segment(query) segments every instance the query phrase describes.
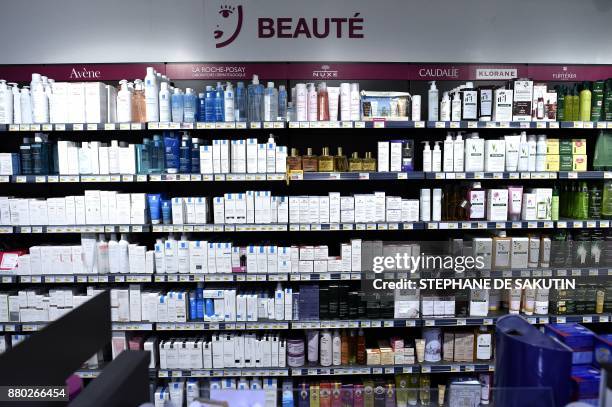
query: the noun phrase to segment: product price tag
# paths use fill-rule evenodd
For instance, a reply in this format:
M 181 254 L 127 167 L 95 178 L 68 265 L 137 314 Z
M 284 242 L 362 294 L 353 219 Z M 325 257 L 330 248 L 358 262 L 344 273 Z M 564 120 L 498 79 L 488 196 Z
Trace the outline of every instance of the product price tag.
M 431 230 L 434 229 L 438 229 L 438 223 L 432 222 L 428 222 L 427 227 L 427 228 Z
M 437 121 L 439 122 L 435 122 L 434 127 L 437 128 L 444 128 L 446 127 L 446 123 L 444 122 Z
M 450 128 L 452 128 L 456 129 L 460 128 L 460 122 L 456 121 L 452 121 L 451 123 L 450 121 Z
M 474 121 L 468 121 L 467 123 L 467 127 L 471 129 L 479 127 L 478 126 L 478 122 Z M 492 122 L 487 122 L 490 123 Z
M 485 125 L 486 128 L 495 128 L 497 127 L 497 123 L 495 122 L 489 122 L 491 121 L 485 123 Z M 472 123 L 471 121 L 470 123 Z
M 29 130 L 32 131 L 40 131 L 41 127 L 40 124 L 32 124 L 29 126 Z
M 19 126 L 19 130 L 22 131 L 30 131 L 30 126 L 27 124 L 20 124 Z
M 609 228 L 610 222 L 606 220 L 607 221 L 602 221 L 604 220 L 600 221 L 599 222 L 599 227 L 602 228 Z
M 583 316 L 582 318 L 582 322 L 585 323 L 592 323 L 593 321 L 593 317 L 591 316 Z
M 589 121 L 590 122 L 583 122 L 583 127 L 586 128 L 592 129 L 594 127 L 594 123 Z
M 473 365 L 466 365 L 465 367 L 465 371 L 468 372 L 474 372 L 475 370 L 475 366 Z
M 595 228 L 596 226 L 596 221 L 587 221 L 587 228 Z
M 375 125 L 372 127 L 377 128 L 384 128 L 385 126 L 385 122 L 383 121 L 374 121 L 373 125 Z
M 557 228 L 567 228 L 567 222 L 563 221 L 557 221 Z
M 528 222 L 527 225 L 528 228 L 537 228 L 538 225 L 537 222 Z
M 610 322 L 609 321 L 609 316 L 605 315 L 605 316 L 603 315 L 601 316 L 599 316 L 599 322 L 604 323 Z
M 493 319 L 489 318 L 485 318 L 483 321 L 483 324 L 486 325 L 493 325 Z
M 341 123 L 341 127 L 344 128 L 351 128 L 353 127 L 353 123 L 349 121 L 342 121 Z
M 580 121 L 574 121 L 573 123 L 573 127 L 576 128 L 584 128 L 584 122 Z
M 355 121 L 354 123 L 354 127 L 357 128 L 365 128 L 365 122 L 361 121 Z
M 495 228 L 497 229 L 501 229 L 505 228 L 506 224 L 505 222 L 496 222 L 495 224 Z
M 15 124 L 10 124 L 9 127 L 9 131 L 19 131 L 19 125 Z
M 574 221 L 573 224 L 573 228 L 582 228 L 584 224 L 583 222 L 579 221 Z
M 414 123 L 414 127 L 417 128 L 425 128 L 425 122 L 423 121 L 415 121 Z

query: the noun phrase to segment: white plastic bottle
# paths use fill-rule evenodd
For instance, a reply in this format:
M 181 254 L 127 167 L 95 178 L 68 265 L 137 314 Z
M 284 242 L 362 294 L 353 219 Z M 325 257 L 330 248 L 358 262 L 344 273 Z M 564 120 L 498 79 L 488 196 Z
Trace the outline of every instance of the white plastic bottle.
M 462 137 L 461 133 L 458 133 L 454 141 L 453 146 L 453 172 L 464 172 L 464 141 Z
M 104 234 L 100 234 L 99 239 L 96 245 L 97 269 L 99 274 L 109 274 L 109 249 L 108 244 L 105 240 Z
M 21 123 L 28 124 L 33 123 L 32 112 L 32 102 L 29 87 L 25 85 L 21 90 L 20 96 L 21 114 Z
M 147 72 L 144 83 L 145 91 L 146 117 L 146 122 L 155 122 L 159 121 L 159 94 L 158 83 L 156 75 L 153 67 L 147 67 Z
M 424 222 L 428 222 L 431 221 L 431 189 L 420 189 L 420 220 Z
M 309 82 L 308 86 L 307 99 L 307 108 L 308 116 L 307 121 L 317 121 L 317 92 L 314 84 Z
M 442 152 L 439 145 L 440 141 L 435 141 L 435 144 L 432 153 L 432 162 L 431 166 L 432 172 L 441 172 L 442 170 Z
M 451 104 L 451 120 L 454 121 L 460 121 L 461 119 L 461 110 L 462 102 L 458 91 L 457 91 L 453 94 L 453 98 Z
M 164 250 L 164 243 L 162 239 L 156 239 L 154 246 L 154 255 L 155 269 L 155 273 L 161 274 L 166 272 L 165 268 L 164 255 L 165 257 Z
M 169 122 L 172 120 L 171 115 L 171 94 L 169 90 L 167 82 L 162 82 L 159 93 L 159 122 Z
M 274 86 L 274 82 L 268 82 L 267 87 L 264 91 L 264 121 L 276 121 L 278 117 L 278 92 Z M 315 111 L 316 109 L 316 91 L 315 93 Z M 310 94 L 309 92 L 309 110 L 310 108 Z
M 129 254 L 128 250 L 129 244 L 126 234 L 121 234 L 120 239 L 118 243 L 119 251 L 119 273 L 126 274 L 130 272 L 129 267 Z
M 449 96 L 448 92 L 444 91 L 442 99 L 440 103 L 440 121 L 444 121 L 444 122 L 452 120 L 451 119 L 451 100 Z
M 33 111 L 33 121 L 40 124 L 49 122 L 49 101 L 42 82 L 37 82 L 32 90 L 32 94 L 31 95 L 32 99 Z
M 547 146 L 546 135 L 538 135 L 536 146 L 536 171 L 541 172 L 546 171 L 546 154 Z
M 5 80 L 0 80 L 0 123 L 5 124 L 13 124 L 13 97 L 11 89 L 7 85 Z
M 109 174 L 120 174 L 119 149 L 119 145 L 117 140 L 111 140 L 111 145 L 110 145 L 108 154 L 109 158 Z
M 113 233 L 110 238 L 108 245 L 109 267 L 110 274 L 119 273 L 120 269 L 119 260 L 119 245 L 115 234 Z
M 350 101 L 351 121 L 357 121 L 361 120 L 361 109 L 360 111 L 361 105 L 360 100 L 359 83 L 351 83 L 350 88 Z
M 12 87 L 13 105 L 13 124 L 22 124 L 21 109 L 21 96 L 19 88 L 17 83 L 11 83 Z
M 536 135 L 529 135 L 528 138 L 529 153 L 528 166 L 528 171 L 532 172 L 536 171 L 536 164 L 537 144 L 535 136 Z
M 424 144 L 423 153 L 423 172 L 431 172 L 432 170 L 432 154 L 429 143 L 428 141 L 423 141 L 425 142 L 421 142 Z
M 441 217 L 442 195 L 442 189 L 438 188 L 434 188 L 436 189 L 433 189 L 432 204 L 432 221 L 441 221 Z
M 430 88 L 428 92 L 428 121 L 438 121 L 439 117 L 438 111 L 439 95 L 436 85 L 435 81 L 431 81 Z
M 521 132 L 521 137 L 519 145 L 519 158 L 518 162 L 517 171 L 522 172 L 529 171 L 529 150 L 530 148 L 525 131 Z
M 284 295 L 284 291 L 282 287 L 280 281 L 276 287 L 274 299 L 274 310 L 275 320 L 281 321 L 285 319 L 284 310 L 284 302 L 285 298 Z
M 333 361 L 333 355 L 332 336 L 330 330 L 325 330 L 321 333 L 320 342 L 320 347 L 319 345 L 320 353 L 320 362 L 321 366 L 331 366 Z
M 187 239 L 186 235 L 182 234 L 180 239 L 177 243 L 178 263 L 178 273 L 184 274 L 189 273 L 190 268 L 189 255 L 189 242 Z
M 414 121 L 420 121 L 421 119 L 421 96 L 419 95 L 413 95 L 411 99 L 411 120 Z
M 228 82 L 225 89 L 224 94 L 224 118 L 226 122 L 231 122 L 235 121 L 234 102 L 234 93 L 232 85 L 230 82 Z
M 454 148 L 454 144 L 451 133 L 448 133 L 444 142 L 443 149 L 443 172 L 454 172 L 454 159 L 453 154 Z
M 295 87 L 296 121 L 308 121 L 308 107 L 307 109 L 308 101 L 308 93 L 306 84 L 302 83 L 298 83 Z
M 168 238 L 165 242 L 164 249 L 164 261 L 166 272 L 167 273 L 175 274 L 178 273 L 178 263 L 177 242 L 171 233 Z
M 120 89 L 117 95 L 116 107 L 117 111 L 117 121 L 120 123 L 126 123 L 131 122 L 132 118 L 132 95 L 128 87 L 127 79 L 126 81 L 125 79 L 120 81 Z
M 341 121 L 351 121 L 351 87 L 350 83 L 340 83 L 340 116 Z
M 339 330 L 335 329 L 333 333 L 332 342 L 332 365 L 337 366 L 341 365 L 341 336 Z

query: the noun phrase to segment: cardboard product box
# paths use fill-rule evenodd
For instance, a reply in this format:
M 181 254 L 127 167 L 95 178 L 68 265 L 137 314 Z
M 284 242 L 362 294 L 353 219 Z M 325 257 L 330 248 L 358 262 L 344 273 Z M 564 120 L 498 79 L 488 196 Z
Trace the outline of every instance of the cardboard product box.
M 513 121 L 530 121 L 531 119 L 533 96 L 533 81 L 529 80 L 523 80 L 519 79 L 514 81 L 513 86 L 514 90 L 513 99 Z

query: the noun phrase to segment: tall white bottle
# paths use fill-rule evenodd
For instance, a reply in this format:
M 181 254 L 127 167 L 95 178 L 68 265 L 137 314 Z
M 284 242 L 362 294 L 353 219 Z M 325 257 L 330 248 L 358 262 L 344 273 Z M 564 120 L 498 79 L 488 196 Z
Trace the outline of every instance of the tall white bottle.
M 172 120 L 171 115 L 171 94 L 169 90 L 167 82 L 162 82 L 159 93 L 159 122 L 169 122 Z
M 224 94 L 224 118 L 226 122 L 231 122 L 235 121 L 234 104 L 234 93 L 231 82 L 228 82 L 225 89 Z
M 333 333 L 332 342 L 332 365 L 337 366 L 341 365 L 341 336 L 339 330 L 335 329 Z
M 435 144 L 432 153 L 432 164 L 431 166 L 432 172 L 441 172 L 442 170 L 442 152 L 440 148 L 440 141 L 435 141 Z
M 13 124 L 13 97 L 11 89 L 7 85 L 5 80 L 0 80 L 0 123 L 5 124 Z
M 306 84 L 302 83 L 298 83 L 295 87 L 295 96 L 296 118 L 297 121 L 308 121 L 308 93 Z
M 464 172 L 464 141 L 462 137 L 461 133 L 458 133 L 454 141 L 453 146 L 453 172 Z
M 159 274 L 166 273 L 165 265 L 164 242 L 162 239 L 156 239 L 154 246 L 154 255 L 155 269 L 155 273 Z
M 320 347 L 319 345 L 320 353 L 320 358 L 319 358 L 321 366 L 331 366 L 333 361 L 333 351 L 332 336 L 330 330 L 324 330 L 321 335 L 320 340 Z
M 39 84 L 42 84 L 42 80 L 41 75 L 37 73 L 33 73 L 29 88 L 32 100 L 31 101 L 32 117 L 32 121 L 29 123 L 33 123 L 34 115 L 34 109 L 36 108 L 35 103 L 33 96 L 36 88 Z
M 29 88 L 28 86 L 24 86 L 21 91 L 20 97 L 21 111 L 21 123 L 28 124 L 33 123 L 32 112 L 32 102 Z
M 32 104 L 33 108 L 33 122 L 41 124 L 42 123 L 49 123 L 49 105 L 48 98 L 41 80 L 34 85 L 35 86 L 31 91 Z
M 340 117 L 341 121 L 351 121 L 351 85 L 348 83 L 340 83 Z
M 284 306 L 285 294 L 280 282 L 277 285 L 274 296 L 274 319 L 279 321 L 285 319 L 284 310 Z
M 317 92 L 314 83 L 310 83 L 308 84 L 307 103 L 308 121 L 317 121 L 318 116 L 317 103 Z
M 359 88 L 359 83 L 351 83 L 350 88 L 350 112 L 352 121 L 357 121 L 361 120 L 361 112 L 360 108 L 361 108 Z
M 451 120 L 454 121 L 460 121 L 461 119 L 461 110 L 462 102 L 460 98 L 459 92 L 458 91 L 453 94 L 453 98 L 451 104 Z
M 13 103 L 13 124 L 22 124 L 21 109 L 21 95 L 17 83 L 11 83 L 12 87 Z
M 439 94 L 436 85 L 435 81 L 431 81 L 430 88 L 428 92 L 428 121 L 438 121 L 439 119 L 438 109 L 439 99 Z
M 432 170 L 432 155 L 429 143 L 428 141 L 424 141 L 423 144 L 424 144 L 423 153 L 423 172 L 431 172 Z
M 518 162 L 517 171 L 522 172 L 529 171 L 529 150 L 530 148 L 525 131 L 521 132 L 521 137 L 519 145 L 519 157 Z
M 120 239 L 118 243 L 119 265 L 119 272 L 123 274 L 127 274 L 130 272 L 129 267 L 129 254 L 128 250 L 129 244 L 126 234 L 121 234 Z
M 144 83 L 146 112 L 146 122 L 154 122 L 159 121 L 159 92 L 157 78 L 154 71 L 153 67 L 147 67 L 147 72 Z
M 109 250 L 108 244 L 105 240 L 104 234 L 100 234 L 96 247 L 97 265 L 97 269 L 99 274 L 109 274 L 109 254 L 108 250 Z
M 448 133 L 444 142 L 443 149 L 443 172 L 454 172 L 454 153 L 453 155 L 454 148 L 454 144 L 451 133 Z
M 117 239 L 116 234 L 112 233 L 108 245 L 109 268 L 109 272 L 112 274 L 120 272 L 119 255 L 119 245 Z
M 440 103 L 440 121 L 450 121 L 451 119 L 451 100 L 449 96 L 448 92 L 444 91 L 442 99 Z
M 117 121 L 120 123 L 126 123 L 131 122 L 132 118 L 132 95 L 128 87 L 127 79 L 126 81 L 125 79 L 120 81 L 120 89 L 117 95 L 116 110 L 117 108 Z
M 535 135 L 529 135 L 528 140 L 529 153 L 528 164 L 528 171 L 532 172 L 536 171 L 536 162 L 537 148 L 537 144 Z

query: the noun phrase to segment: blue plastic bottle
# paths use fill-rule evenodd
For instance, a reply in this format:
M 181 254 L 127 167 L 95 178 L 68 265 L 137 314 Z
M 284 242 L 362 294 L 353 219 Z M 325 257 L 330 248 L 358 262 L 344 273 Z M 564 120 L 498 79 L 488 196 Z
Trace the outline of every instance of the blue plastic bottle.
M 196 287 L 196 300 L 197 306 L 196 313 L 196 317 L 199 321 L 204 319 L 204 306 L 203 289 L 202 287 L 198 287 L 197 289 Z
M 235 91 L 235 121 L 247 121 L 247 114 L 246 107 L 247 109 L 246 96 L 246 90 L 243 82 L 238 82 L 237 87 Z
M 263 103 L 264 87 L 259 82 L 258 75 L 253 75 L 252 85 L 251 83 L 247 89 L 248 118 L 248 121 L 253 122 L 258 122 L 263 120 Z
M 205 302 L 205 316 L 209 318 L 210 318 L 214 317 L 214 306 L 213 301 L 211 298 L 207 298 Z
M 205 122 L 215 122 L 215 93 L 211 86 L 206 86 L 205 99 Z
M 154 135 L 152 143 L 149 149 L 150 158 L 149 167 L 149 173 L 162 173 L 164 170 L 164 148 L 163 141 L 159 135 Z
M 224 122 L 224 91 L 221 82 L 218 82 L 215 92 L 215 122 Z
M 189 320 L 194 322 L 197 318 L 197 302 L 196 293 L 192 291 L 193 292 L 189 292 Z
M 173 122 L 184 122 L 184 97 L 179 88 L 175 88 L 171 98 L 171 114 Z
M 165 166 L 167 173 L 174 174 L 178 172 L 179 168 L 179 153 L 180 141 L 177 135 L 171 132 L 164 132 L 164 146 Z
M 184 122 L 192 123 L 196 121 L 197 117 L 196 112 L 197 109 L 196 96 L 191 88 L 186 88 L 185 93 L 183 96 L 183 110 Z
M 188 134 L 185 132 L 181 138 L 181 142 L 179 156 L 180 156 L 179 161 L 179 173 L 190 173 L 191 169 L 191 140 Z
M 200 145 L 200 142 L 198 138 L 192 138 L 191 143 L 192 147 L 191 148 L 191 173 L 194 174 L 199 174 L 200 172 L 200 153 L 199 149 Z
M 204 122 L 206 121 L 205 114 L 205 110 L 206 112 L 205 106 L 206 100 L 205 93 L 201 93 L 198 95 L 197 104 L 197 121 L 200 122 Z
M 278 116 L 282 121 L 286 121 L 287 119 L 287 109 L 288 95 L 286 89 L 284 85 L 280 85 L 279 87 L 278 96 Z

